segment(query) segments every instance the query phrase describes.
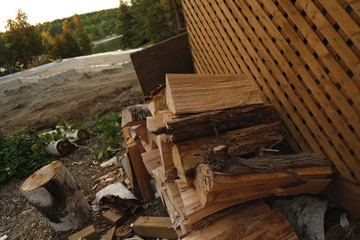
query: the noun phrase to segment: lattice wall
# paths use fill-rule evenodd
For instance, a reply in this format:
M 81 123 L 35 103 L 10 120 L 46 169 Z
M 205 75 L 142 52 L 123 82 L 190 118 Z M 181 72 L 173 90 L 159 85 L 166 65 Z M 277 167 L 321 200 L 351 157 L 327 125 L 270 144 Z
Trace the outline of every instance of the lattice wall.
M 299 149 L 306 151 L 324 152 L 330 157 L 341 174 L 352 181 L 360 183 L 360 83 L 359 79 L 360 67 L 359 62 L 360 50 L 360 0 L 354 0 L 241 0 L 183 0 L 183 6 L 196 73 L 247 73 L 255 79 L 267 100 L 275 105 L 289 133 Z

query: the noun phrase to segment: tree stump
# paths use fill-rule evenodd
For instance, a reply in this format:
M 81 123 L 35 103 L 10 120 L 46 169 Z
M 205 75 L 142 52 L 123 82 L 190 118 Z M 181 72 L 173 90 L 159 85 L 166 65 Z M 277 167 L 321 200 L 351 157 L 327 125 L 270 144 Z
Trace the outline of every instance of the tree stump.
M 82 192 L 67 169 L 59 161 L 55 161 L 40 169 L 33 174 L 21 185 L 20 190 L 23 196 L 45 217 L 46 217 L 52 227 L 57 231 L 66 231 L 77 227 L 88 219 L 90 215 L 90 208 Z

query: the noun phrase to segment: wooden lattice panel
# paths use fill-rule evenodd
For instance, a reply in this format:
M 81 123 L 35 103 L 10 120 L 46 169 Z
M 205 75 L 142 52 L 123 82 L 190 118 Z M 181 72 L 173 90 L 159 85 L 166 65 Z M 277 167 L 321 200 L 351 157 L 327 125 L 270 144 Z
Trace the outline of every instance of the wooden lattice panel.
M 196 73 L 210 74 L 243 73 L 253 76 L 268 102 L 274 104 L 289 134 L 289 141 L 293 141 L 297 148 L 303 151 L 324 152 L 329 156 L 341 174 L 356 183 L 360 183 L 360 83 L 359 79 L 360 69 L 359 59 L 360 53 L 360 0 L 318 0 L 312 1 L 296 0 L 183 0 L 183 6 Z

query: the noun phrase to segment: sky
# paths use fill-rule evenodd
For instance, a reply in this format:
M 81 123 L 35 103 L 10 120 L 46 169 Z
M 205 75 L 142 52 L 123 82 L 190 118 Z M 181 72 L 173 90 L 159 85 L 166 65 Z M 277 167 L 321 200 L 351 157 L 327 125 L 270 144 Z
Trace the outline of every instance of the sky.
M 1 4 L 0 5 L 0 32 L 5 32 L 6 21 L 9 19 L 15 19 L 19 8 L 28 15 L 28 22 L 33 25 L 36 25 L 37 23 L 41 23 L 67 17 L 74 15 L 74 13 L 79 14 L 91 12 L 106 9 L 119 7 L 119 0 L 0 0 Z

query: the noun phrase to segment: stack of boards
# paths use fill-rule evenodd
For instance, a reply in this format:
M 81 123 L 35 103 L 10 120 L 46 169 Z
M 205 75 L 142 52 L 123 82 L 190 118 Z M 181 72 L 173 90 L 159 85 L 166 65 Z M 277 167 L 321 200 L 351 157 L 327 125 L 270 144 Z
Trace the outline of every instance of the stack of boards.
M 275 147 L 284 140 L 280 119 L 272 105 L 264 103 L 260 92 L 254 81 L 245 75 L 209 75 L 187 74 L 166 74 L 166 85 L 153 92 L 148 104 L 134 105 L 123 109 L 123 130 L 127 148 L 128 164 L 132 170 L 131 180 L 137 182 L 144 201 L 149 201 L 154 197 L 149 179 L 153 178 L 176 231 L 183 239 L 258 239 L 259 235 L 266 239 L 297 239 L 294 231 L 280 211 L 271 208 L 261 200 L 266 197 L 302 194 L 318 194 L 327 186 L 330 180 L 328 176 L 332 174 L 331 163 L 323 154 L 303 153 L 279 154 Z

